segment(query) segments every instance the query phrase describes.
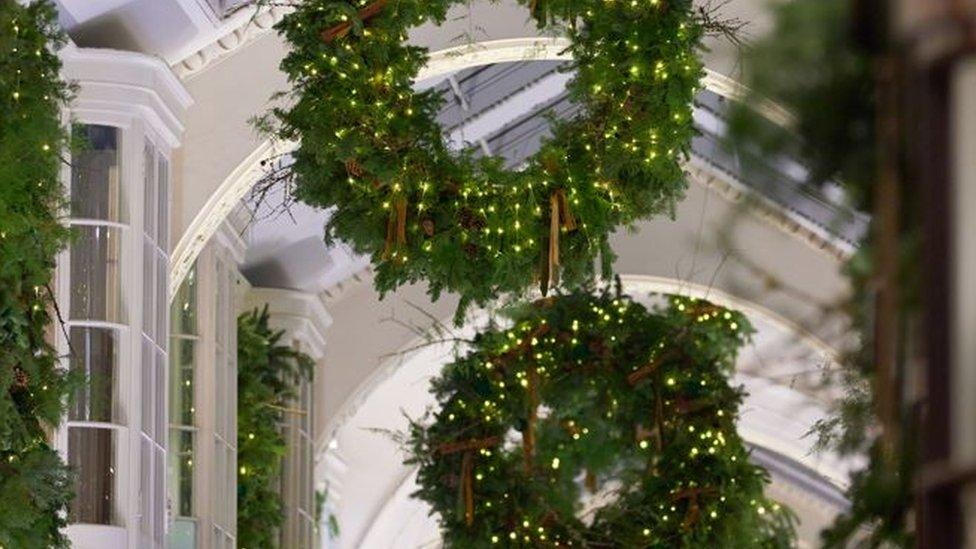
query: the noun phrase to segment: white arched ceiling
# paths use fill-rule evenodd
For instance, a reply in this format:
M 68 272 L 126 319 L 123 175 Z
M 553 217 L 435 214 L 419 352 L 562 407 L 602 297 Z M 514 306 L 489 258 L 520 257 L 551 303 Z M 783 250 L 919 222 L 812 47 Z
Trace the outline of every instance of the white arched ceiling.
M 815 370 L 835 362 L 835 352 L 827 344 L 772 310 L 710 287 L 674 279 L 641 275 L 621 276 L 624 291 L 645 303 L 651 293 L 677 293 L 706 299 L 744 312 L 758 330 L 752 343 L 742 351 L 733 383 L 742 384 L 750 394 L 743 404 L 739 428 L 744 438 L 767 454 L 779 456 L 777 468 L 771 470 L 774 481 L 769 494 L 801 511 L 801 534 L 808 543 L 814 541 L 816 533 L 843 505 L 838 489 L 844 486 L 851 464 L 832 455 L 811 453 L 813 440 L 804 436 L 816 421 L 823 418 L 830 395 L 789 384 L 797 370 Z M 390 357 L 377 368 L 326 427 L 328 441 L 319 475 L 330 480 L 329 494 L 339 499 L 334 510 L 342 532 L 338 547 L 400 548 L 422 547 L 438 543 L 436 520 L 427 516 L 427 506 L 409 496 L 416 489 L 414 470 L 402 464 L 403 454 L 388 433 L 406 431 L 408 417 L 419 418 L 426 408 L 436 403 L 429 393 L 429 382 L 453 356 L 453 344 L 441 343 Z M 481 313 L 456 334 L 468 338 L 487 318 Z M 422 344 L 424 339 L 413 339 L 405 349 Z M 344 463 L 342 470 L 331 469 L 329 463 Z
M 294 149 L 295 143 L 274 142 L 256 134 L 250 123 L 251 118 L 266 111 L 271 94 L 289 88 L 278 66 L 287 50 L 280 37 L 266 23 L 234 34 L 235 51 L 221 57 L 205 68 L 187 74 L 186 85 L 197 104 L 189 113 L 184 145 L 179 156 L 180 184 L 175 191 L 177 244 L 172 254 L 170 283 L 172 296 L 199 252 L 233 208 L 262 175 L 261 162 Z M 541 35 L 523 7 L 510 0 L 494 3 L 487 0 L 478 0 L 471 3 L 469 17 L 464 7 L 456 7 L 442 26 L 427 24 L 412 30 L 409 42 L 429 48 L 432 53 L 430 62 L 419 76 L 419 80 L 442 76 L 470 66 L 509 61 L 565 59 L 565 39 Z M 703 83 L 708 89 L 729 98 L 740 98 L 744 90 L 735 82 L 736 52 L 726 43 L 710 39 L 705 57 L 708 71 Z M 765 9 L 758 0 L 733 0 L 722 7 L 726 15 L 750 21 L 749 35 L 759 35 L 766 29 Z M 774 122 L 789 123 L 789 115 L 773 103 L 761 108 Z M 185 68 L 204 61 L 192 56 L 193 61 L 187 60 L 177 66 Z

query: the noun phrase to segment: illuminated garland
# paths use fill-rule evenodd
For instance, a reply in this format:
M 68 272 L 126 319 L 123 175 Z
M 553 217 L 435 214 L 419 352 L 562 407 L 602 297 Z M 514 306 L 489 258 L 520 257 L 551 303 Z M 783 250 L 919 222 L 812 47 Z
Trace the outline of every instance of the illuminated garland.
M 503 546 L 787 548 L 795 545 L 792 513 L 765 498 L 766 471 L 749 462 L 749 453 L 735 428 L 743 393 L 727 383 L 739 348 L 746 342 L 752 329 L 743 315 L 694 299 L 670 297 L 667 306 L 651 311 L 625 297 L 605 293 L 595 296 L 575 294 L 540 300 L 515 315 L 510 329 L 490 329 L 477 336 L 470 353 L 449 364 L 432 385 L 441 406 L 432 416 L 411 426 L 409 462 L 419 465 L 417 494 L 438 513 L 446 546 L 469 548 Z M 604 503 L 580 518 L 582 499 Z
M 68 233 L 58 218 L 64 200 L 59 176 L 60 156 L 65 146 L 65 133 L 60 117 L 70 91 L 59 75 L 61 63 L 54 50 L 62 43 L 55 6 L 48 0 L 38 0 L 25 6 L 15 0 L 0 0 L 0 548 L 68 547 L 63 534 L 71 492 L 68 470 L 48 440 L 49 431 L 61 421 L 72 384 L 59 364 L 57 352 L 50 344 L 55 328 L 52 322 L 55 309 L 51 284 L 58 252 L 65 246 Z
M 271 330 L 269 323 L 269 315 L 267 307 L 240 316 L 238 320 L 238 446 L 237 535 L 241 549 L 277 547 L 280 529 L 285 519 L 281 491 L 282 459 L 289 449 L 282 428 L 286 411 L 297 413 L 308 412 L 292 409 L 296 385 L 303 379 L 311 379 L 314 364 L 310 357 L 281 342 L 285 332 Z
M 616 228 L 662 212 L 671 212 L 687 186 L 679 161 L 688 154 L 692 135 L 692 101 L 704 69 L 698 56 L 703 30 L 689 0 L 520 0 L 543 29 L 568 35 L 575 76 L 567 90 L 584 114 L 575 119 L 554 121 L 552 138 L 518 171 L 506 170 L 498 158 L 479 158 L 471 151 L 450 151 L 435 118 L 442 101 L 436 91 L 413 92 L 414 79 L 428 60 L 426 49 L 405 45 L 408 29 L 428 21 L 443 22 L 448 9 L 464 0 L 305 0 L 276 27 L 292 47 L 282 66 L 293 88 L 287 107 L 275 109 L 258 122 L 258 127 L 281 138 L 301 142 L 287 176 L 294 178 L 296 197 L 312 205 L 335 209 L 326 227 L 326 240 L 339 239 L 373 258 L 377 288 L 383 293 L 409 282 L 426 281 L 435 300 L 445 290 L 461 294 L 460 312 L 472 303 L 484 304 L 505 294 L 519 295 L 537 281 L 544 292 L 561 282 L 571 288 L 593 277 L 597 256 L 608 274 L 613 257 L 607 239 Z

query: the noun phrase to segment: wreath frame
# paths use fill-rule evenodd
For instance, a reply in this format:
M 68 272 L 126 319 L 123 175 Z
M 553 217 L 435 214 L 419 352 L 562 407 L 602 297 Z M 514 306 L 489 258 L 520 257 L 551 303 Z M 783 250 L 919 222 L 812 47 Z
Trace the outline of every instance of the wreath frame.
M 416 497 L 426 501 L 438 515 L 447 547 L 531 546 L 634 547 L 733 547 L 788 548 L 795 543 L 794 517 L 789 510 L 765 498 L 762 491 L 769 478 L 764 469 L 749 462 L 749 453 L 735 426 L 744 392 L 728 383 L 739 348 L 749 340 L 752 329 L 744 315 L 694 298 L 667 296 L 668 305 L 649 310 L 625 296 L 605 290 L 595 295 L 576 293 L 539 300 L 516 311 L 508 328 L 491 327 L 477 335 L 469 352 L 446 367 L 432 385 L 440 407 L 412 424 L 406 444 L 409 464 L 418 466 Z M 596 510 L 589 526 L 577 518 L 583 493 L 602 494 L 600 487 L 610 487 L 617 500 Z
M 575 73 L 567 92 L 584 114 L 571 120 L 553 120 L 552 135 L 520 171 L 506 169 L 499 158 L 478 157 L 473 150 L 450 151 L 435 118 L 442 99 L 431 90 L 414 92 L 414 79 L 429 57 L 426 49 L 403 44 L 411 28 L 425 22 L 443 23 L 449 8 L 466 0 L 305 0 L 275 27 L 293 48 L 281 64 L 293 89 L 277 97 L 289 100 L 255 121 L 258 129 L 275 137 L 300 143 L 289 164 L 269 171 L 260 189 L 287 179 L 295 197 L 311 205 L 335 209 L 325 228 L 326 242 L 342 241 L 371 258 L 377 289 L 383 294 L 405 284 L 426 281 L 433 300 L 447 290 L 459 294 L 458 320 L 470 304 L 485 305 L 501 296 L 522 297 L 536 283 L 544 295 L 554 287 L 574 288 L 612 270 L 613 255 L 608 239 L 615 230 L 656 214 L 672 215 L 687 186 L 680 162 L 690 154 L 693 99 L 705 70 L 699 55 L 704 27 L 690 0 L 607 3 L 603 0 L 520 0 L 541 30 L 568 34 Z

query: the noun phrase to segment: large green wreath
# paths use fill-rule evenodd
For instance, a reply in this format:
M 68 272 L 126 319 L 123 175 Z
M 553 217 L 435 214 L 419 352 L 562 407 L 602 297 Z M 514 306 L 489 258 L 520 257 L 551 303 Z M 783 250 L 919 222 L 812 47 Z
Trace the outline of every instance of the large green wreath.
M 435 300 L 444 289 L 461 294 L 461 312 L 470 303 L 484 304 L 504 294 L 519 294 L 538 280 L 544 293 L 561 279 L 570 288 L 594 276 L 595 259 L 602 254 L 604 275 L 613 261 L 607 238 L 617 227 L 662 212 L 672 213 L 686 186 L 680 162 L 688 153 L 692 134 L 692 101 L 704 69 L 698 56 L 703 30 L 689 0 L 522 0 L 541 28 L 569 36 L 575 76 L 569 86 L 570 97 L 582 107 L 583 114 L 572 121 L 554 120 L 553 135 L 519 172 L 506 170 L 498 158 L 478 158 L 470 151 L 450 151 L 434 118 L 442 101 L 434 91 L 414 92 L 414 79 L 428 58 L 426 49 L 405 45 L 408 29 L 427 21 L 444 22 L 448 8 L 465 0 L 304 0 L 277 27 L 293 48 L 281 65 L 293 87 L 288 106 L 275 109 L 259 121 L 259 127 L 281 138 L 301 141 L 286 177 L 294 177 L 296 197 L 309 204 L 336 209 L 326 228 L 326 238 L 346 241 L 358 252 L 372 255 L 378 289 L 384 293 L 402 284 L 425 280 Z
M 698 300 L 671 296 L 667 306 L 651 311 L 625 297 L 606 292 L 596 296 L 580 293 L 540 300 L 515 315 L 511 328 L 487 330 L 476 337 L 471 352 L 448 365 L 432 387 L 441 405 L 431 418 L 411 426 L 409 463 L 419 464 L 417 495 L 439 515 L 446 546 L 467 548 L 506 546 L 786 548 L 794 545 L 793 517 L 788 511 L 763 496 L 766 472 L 752 463 L 735 426 L 743 393 L 727 383 L 738 351 L 752 331 L 742 314 Z M 580 502 L 586 491 L 610 501 L 582 520 Z

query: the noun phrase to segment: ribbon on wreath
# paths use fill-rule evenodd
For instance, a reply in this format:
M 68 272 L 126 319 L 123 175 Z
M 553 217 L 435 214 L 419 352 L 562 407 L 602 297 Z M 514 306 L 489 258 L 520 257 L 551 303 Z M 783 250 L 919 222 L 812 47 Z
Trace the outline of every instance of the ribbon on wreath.
M 501 442 L 501 438 L 497 436 L 444 443 L 435 450 L 442 456 L 463 452 L 461 478 L 461 498 L 463 502 L 466 526 L 472 526 L 474 519 L 473 461 L 475 451 L 490 448 L 496 446 Z

